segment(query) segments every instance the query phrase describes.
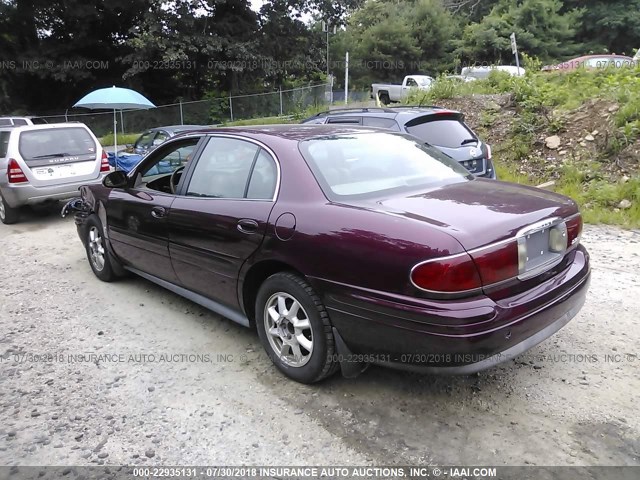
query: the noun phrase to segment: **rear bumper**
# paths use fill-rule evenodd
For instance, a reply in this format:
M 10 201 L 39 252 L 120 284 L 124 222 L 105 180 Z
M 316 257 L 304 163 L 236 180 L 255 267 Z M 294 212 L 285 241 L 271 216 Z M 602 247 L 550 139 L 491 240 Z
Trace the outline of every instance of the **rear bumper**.
M 572 263 L 563 271 L 530 290 L 496 302 L 485 296 L 458 300 L 440 301 L 394 296 L 346 288 L 334 289 L 320 281 L 317 288 L 325 293 L 325 302 L 332 322 L 353 355 L 353 361 L 367 361 L 404 369 L 431 373 L 454 374 L 468 374 L 489 368 L 523 353 L 555 333 L 570 321 L 579 311 L 584 304 L 590 281 L 589 259 L 586 250 L 580 246 L 576 252 Z
M 10 185 L 6 184 L 1 187 L 2 195 L 10 206 L 15 208 L 25 205 L 31 205 L 53 200 L 63 200 L 72 198 L 79 195 L 79 188 L 84 185 L 100 184 L 106 174 L 101 174 L 98 178 L 93 180 L 38 187 L 28 183 L 24 184 L 14 184 Z

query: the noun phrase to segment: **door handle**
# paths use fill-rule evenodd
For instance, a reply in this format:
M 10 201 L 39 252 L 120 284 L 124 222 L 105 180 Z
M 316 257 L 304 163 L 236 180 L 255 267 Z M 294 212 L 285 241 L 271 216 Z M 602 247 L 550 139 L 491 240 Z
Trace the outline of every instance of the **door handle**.
M 237 222 L 237 228 L 241 233 L 250 234 L 256 233 L 258 229 L 258 222 L 254 220 L 250 219 L 242 219 Z
M 151 216 L 158 219 L 164 217 L 166 214 L 166 209 L 163 207 L 153 207 L 151 211 Z

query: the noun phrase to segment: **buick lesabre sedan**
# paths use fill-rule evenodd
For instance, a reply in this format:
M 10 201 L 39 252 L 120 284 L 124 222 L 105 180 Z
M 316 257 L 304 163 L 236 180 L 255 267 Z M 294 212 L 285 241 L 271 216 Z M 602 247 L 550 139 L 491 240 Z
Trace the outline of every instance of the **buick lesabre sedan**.
M 109 282 L 130 271 L 250 328 L 256 328 L 264 348 L 276 367 L 292 379 L 306 383 L 319 381 L 339 369 L 347 376 L 356 375 L 370 363 L 451 374 L 477 372 L 520 354 L 556 332 L 574 317 L 584 303 L 590 278 L 589 257 L 580 240 L 582 221 L 575 203 L 568 198 L 534 188 L 476 178 L 451 158 L 407 135 L 369 128 L 322 125 L 289 125 L 190 132 L 163 143 L 128 174 L 118 171 L 108 174 L 103 185 L 82 187 L 81 198 L 68 203 L 62 214 L 75 209 L 75 220 L 92 269 L 98 278 Z

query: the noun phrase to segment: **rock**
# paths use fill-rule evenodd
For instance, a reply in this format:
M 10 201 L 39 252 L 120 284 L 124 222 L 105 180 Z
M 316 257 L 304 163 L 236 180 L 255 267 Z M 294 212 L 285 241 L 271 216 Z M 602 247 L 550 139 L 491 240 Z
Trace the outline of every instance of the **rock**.
M 565 150 L 560 150 L 559 153 L 559 155 L 563 156 L 567 154 L 568 152 Z
M 584 139 L 587 141 L 592 142 L 596 139 L 595 138 L 592 134 L 589 134 L 584 137 Z
M 77 441 L 80 441 L 83 437 L 83 433 L 78 433 L 80 434 L 78 434 L 73 438 Z
M 594 137 L 598 135 L 599 133 L 599 131 L 597 130 L 595 130 L 591 132 L 591 135 L 595 136 Z
M 558 149 L 561 143 L 561 139 L 558 135 L 555 135 L 545 138 L 545 143 L 546 147 L 552 150 L 554 150 Z
M 618 208 L 626 210 L 632 207 L 632 203 L 628 199 L 624 199 L 618 204 Z
M 149 392 L 153 392 L 155 389 L 155 387 L 153 386 L 149 386 L 148 389 Z
M 98 334 L 100 336 L 104 334 L 104 332 L 102 331 L 98 331 L 97 335 Z
M 155 455 L 155 451 L 151 449 L 149 449 L 145 451 L 145 456 L 149 458 L 153 458 Z
M 109 454 L 105 452 L 102 452 L 98 454 L 98 458 L 103 459 L 108 457 L 109 455 Z
M 625 175 L 621 178 L 621 180 L 623 183 L 627 183 L 630 179 L 631 178 Z
M 587 143 L 583 141 L 579 143 L 581 144 L 580 145 L 583 147 L 587 147 Z
M 7 436 L 10 437 L 14 437 L 18 434 L 17 433 L 15 430 L 11 430 L 7 432 Z
M 619 107 L 616 105 L 609 107 L 608 110 L 610 112 L 615 112 L 619 110 Z

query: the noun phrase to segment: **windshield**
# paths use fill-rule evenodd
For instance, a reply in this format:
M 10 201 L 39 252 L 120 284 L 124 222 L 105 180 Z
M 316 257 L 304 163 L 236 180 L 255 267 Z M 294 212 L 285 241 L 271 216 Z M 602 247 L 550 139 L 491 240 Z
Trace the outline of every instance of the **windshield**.
M 300 150 L 328 198 L 335 199 L 357 196 L 374 196 L 382 192 L 395 191 L 407 191 L 423 187 L 431 187 L 465 180 L 469 176 L 469 172 L 452 159 L 432 147 L 422 144 L 407 136 L 399 134 L 378 132 L 357 134 L 339 135 L 304 141 L 300 143 Z
M 97 146 L 95 142 L 87 130 L 83 128 L 78 127 L 76 128 L 66 128 L 42 129 L 25 131 L 20 134 L 19 150 L 24 160 L 40 158 L 62 156 L 66 157 L 68 156 L 95 155 Z

